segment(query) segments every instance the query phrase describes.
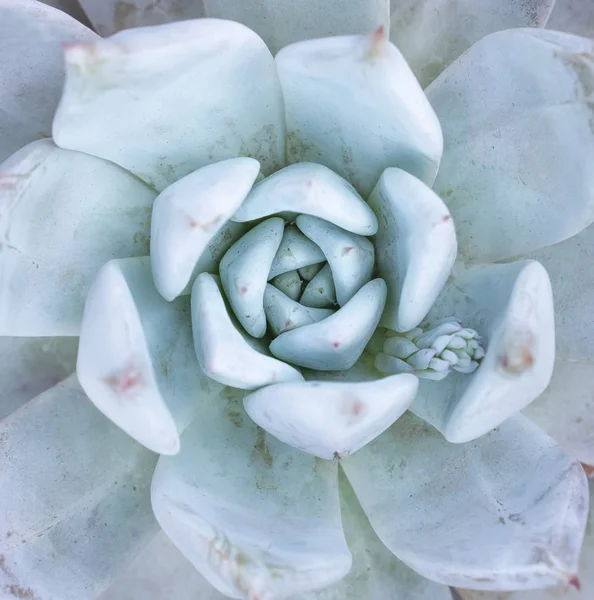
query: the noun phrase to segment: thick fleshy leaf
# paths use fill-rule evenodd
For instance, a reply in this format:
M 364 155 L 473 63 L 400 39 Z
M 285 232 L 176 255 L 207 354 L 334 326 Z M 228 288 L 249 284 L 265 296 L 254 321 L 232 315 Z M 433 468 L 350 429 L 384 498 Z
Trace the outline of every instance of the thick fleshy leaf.
M 552 375 L 555 351 L 554 312 L 549 278 L 543 266 L 534 261 L 518 261 L 506 264 L 477 266 L 466 270 L 459 265 L 429 314 L 428 319 L 429 325 L 447 317 L 456 317 L 465 326 L 473 329 L 482 337 L 481 342 L 486 352 L 477 370 L 470 374 L 453 372 L 441 381 L 422 380 L 418 395 L 410 409 L 440 430 L 449 441 L 457 443 L 470 441 L 484 434 L 524 408 L 545 390 Z
M 293 300 L 298 301 L 301 295 L 303 281 L 298 271 L 289 271 L 275 277 L 270 281 L 270 284 L 277 288 L 290 298 Z
M 449 588 L 429 581 L 416 573 L 393 555 L 382 543 L 373 530 L 366 515 L 359 504 L 351 487 L 343 472 L 339 469 L 339 478 L 342 520 L 348 545 L 353 555 L 353 567 L 347 576 L 338 583 L 311 594 L 304 595 L 290 600 L 452 600 Z
M 171 303 L 165 302 L 154 286 L 148 257 L 108 262 L 100 271 L 87 296 L 80 339 L 77 373 L 82 385 L 92 402 L 110 419 L 135 439 L 155 452 L 173 454 L 179 450 L 179 434 L 191 420 L 206 396 L 218 396 L 223 389 L 202 374 L 193 349 L 190 314 L 190 300 L 186 295 Z
M 336 293 L 333 275 L 329 264 L 326 264 L 319 272 L 309 283 L 305 288 L 301 297 L 300 302 L 306 306 L 317 307 L 331 307 L 337 305 Z
M 318 218 L 306 215 L 300 215 L 295 221 L 301 231 L 321 248 L 332 272 L 336 295 L 339 306 L 343 306 L 367 283 L 372 279 L 375 263 L 374 245 L 366 238 L 344 230 L 333 224 Z
M 421 575 L 447 585 L 489 590 L 508 589 L 528 589 L 568 583 L 575 576 L 588 512 L 588 483 L 579 462 L 564 451 L 525 417 L 517 416 L 477 441 L 463 445 L 450 444 L 434 429 L 408 412 L 386 433 L 341 463 L 376 533 L 392 552 Z
M 288 331 L 276 337 L 270 345 L 270 350 L 274 356 L 289 363 L 317 370 L 342 370 L 351 368 L 362 354 L 378 323 L 385 305 L 386 293 L 386 283 L 381 279 L 374 279 L 365 285 L 342 307 L 334 314 L 319 322 Z
M 229 598 L 221 594 L 209 583 L 205 580 L 188 560 L 182 555 L 165 534 L 161 531 L 142 551 L 130 565 L 128 569 L 97 600 L 139 600 L 139 596 L 144 600 L 225 600 Z
M 44 4 L 58 9 L 64 12 L 86 26 L 91 28 L 91 25 L 78 0 L 39 0 Z
M 399 418 L 410 405 L 418 389 L 418 380 L 414 375 L 400 374 L 370 382 L 352 383 L 314 381 L 278 384 L 263 388 L 247 396 L 244 400 L 245 409 L 251 418 L 260 426 L 280 440 L 300 450 L 324 459 L 342 458 L 353 454 L 383 432 Z
M 49 140 L 41 140 L 28 145 L 0 166 L 0 335 L 40 336 L 78 335 L 86 292 L 100 265 L 113 258 L 144 255 L 148 252 L 151 206 L 156 195 L 153 190 L 119 167 L 98 158 L 58 148 Z
M 456 257 L 457 249 L 456 234 L 450 213 L 441 199 L 424 183 L 402 170 L 392 168 L 385 170 L 369 199 L 369 203 L 378 217 L 379 229 L 374 239 L 377 257 L 377 273 L 386 281 L 388 288 L 386 308 L 382 317 L 382 325 L 397 331 L 408 331 L 416 327 L 426 315 L 446 282 Z
M 199 19 L 190 21 L 124 31 L 96 43 L 74 44 L 66 49 L 66 85 L 53 125 L 53 135 L 58 145 L 103 157 L 124 167 L 159 190 L 204 165 L 239 156 L 248 156 L 258 159 L 265 175 L 280 168 L 284 160 L 284 121 L 281 92 L 272 56 L 260 38 L 242 25 L 227 21 Z
M 516 27 L 544 27 L 555 0 L 458 0 L 454 3 L 449 0 L 391 0 L 390 39 L 402 52 L 423 87 L 427 86 L 433 80 L 453 61 L 473 44 L 485 36 L 493 32 Z
M 51 126 L 54 113 L 59 101 L 64 83 L 64 71 L 62 43 L 91 42 L 98 39 L 97 35 L 79 22 L 62 12 L 35 0 L 0 0 L 0 79 L 2 83 L 0 90 L 0 163 L 29 142 L 51 136 Z
M 2 541 L 0 545 L 0 595 L 4 598 L 29 598 L 39 600 L 93 600 L 134 557 L 155 534 L 157 527 L 151 513 L 148 489 L 156 456 L 136 443 L 102 416 L 86 398 L 76 379 L 72 376 L 34 399 L 0 423 L 0 528 Z
M 204 16 L 203 0 L 156 0 L 125 0 L 124 2 L 116 0 L 78 0 L 96 29 L 103 37 L 124 29 L 142 26 L 158 25 L 171 22 L 202 17 Z
M 377 220 L 373 212 L 352 186 L 344 179 L 329 169 L 319 164 L 302 162 L 289 166 L 267 178 L 256 186 L 234 216 L 232 220 L 241 222 L 254 220 L 278 213 L 297 215 L 301 214 L 310 215 L 329 221 L 347 230 L 360 235 L 373 235 L 377 230 Z
M 566 34 L 542 30 L 521 29 L 495 33 L 481 40 L 454 63 L 427 88 L 427 93 L 444 129 L 445 149 L 434 190 L 446 201 L 455 221 L 461 257 L 468 262 L 489 262 L 512 257 L 561 241 L 577 233 L 594 220 L 594 172 L 582 157 L 594 154 L 594 41 Z
M 580 557 L 580 564 L 579 577 L 572 584 L 545 590 L 540 590 L 497 593 L 463 589 L 456 590 L 458 595 L 454 595 L 454 600 L 587 600 L 594 597 L 594 511 L 590 510 L 582 551 Z M 594 506 L 594 483 L 590 481 L 590 504 Z
M 315 589 L 335 582 L 347 573 L 351 565 L 351 557 L 345 542 L 340 521 L 336 463 L 321 461 L 291 448 L 270 437 L 253 423 L 245 413 L 238 398 L 230 395 L 228 403 L 213 401 L 204 406 L 200 415 L 184 433 L 181 452 L 175 457 L 162 457 L 156 469 L 152 487 L 152 505 L 159 523 L 180 550 L 217 589 L 230 597 L 268 600 Z
M 575 236 L 558 244 L 537 251 L 529 255 L 543 264 L 550 276 L 555 306 L 556 334 L 556 361 L 551 383 L 541 396 L 526 409 L 526 414 L 580 460 L 588 464 L 594 464 L 594 404 L 592 400 L 592 391 L 594 384 L 594 322 L 592 318 L 592 291 L 594 287 L 594 273 L 590 266 L 594 257 L 594 226 L 591 225 Z
M 0 419 L 2 419 L 39 394 L 52 387 L 72 373 L 75 369 L 78 339 L 73 337 L 55 338 L 16 338 L 0 336 Z
M 282 218 L 273 217 L 255 226 L 231 247 L 222 258 L 219 268 L 221 283 L 234 314 L 248 334 L 257 338 L 263 337 L 267 329 L 263 303 L 263 299 L 270 270 L 282 240 L 285 223 Z
M 320 321 L 330 316 L 336 312 L 332 309 L 314 308 L 305 306 L 293 300 L 276 288 L 269 284 L 266 288 L 264 296 L 264 308 L 267 320 L 273 335 L 278 335 L 283 332 Z
M 272 263 L 269 275 L 269 280 L 282 273 L 298 269 L 302 267 L 326 261 L 322 249 L 301 233 L 297 227 L 290 225 L 284 229 L 283 238 Z
M 594 5 L 590 2 L 585 2 L 582 0 L 556 0 L 550 17 L 547 23 L 547 28 L 575 34 L 587 37 L 594 38 Z
M 156 199 L 152 210 L 150 252 L 153 275 L 157 289 L 166 300 L 171 301 L 183 292 L 190 281 L 194 267 L 203 253 L 246 197 L 259 172 L 259 162 L 246 157 L 226 160 L 199 169 L 166 188 Z
M 317 0 L 242 0 L 204 0 L 207 16 L 230 19 L 243 23 L 258 33 L 268 45 L 274 54 L 288 44 L 306 39 L 347 34 L 362 34 L 372 31 L 381 25 L 387 26 L 389 22 L 389 0 L 326 0 L 322 2 Z
M 370 193 L 385 168 L 395 166 L 406 170 L 431 185 L 438 169 L 443 143 L 440 125 L 432 108 L 400 52 L 384 38 L 384 31 L 381 27 L 371 36 L 347 36 L 300 42 L 284 49 L 275 57 L 285 99 L 288 141 L 288 159 L 290 163 L 308 161 L 324 164 L 347 179 L 365 196 Z
M 236 328 L 228 312 L 218 283 L 214 276 L 204 273 L 197 277 L 192 290 L 192 325 L 195 349 L 201 369 L 209 377 L 223 384 L 242 389 L 253 389 L 282 381 L 302 380 L 300 373 L 290 365 L 264 354 L 250 344 Z

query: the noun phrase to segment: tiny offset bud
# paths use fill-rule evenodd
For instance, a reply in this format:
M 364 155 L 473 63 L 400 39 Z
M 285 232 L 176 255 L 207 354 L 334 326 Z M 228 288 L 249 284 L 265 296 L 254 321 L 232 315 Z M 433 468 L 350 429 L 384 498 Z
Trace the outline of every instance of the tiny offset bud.
M 480 337 L 475 330 L 463 327 L 459 320 L 452 318 L 439 321 L 433 328 L 425 330 L 419 327 L 402 334 L 388 330 L 382 352 L 376 356 L 375 365 L 379 371 L 389 373 L 411 372 L 421 378 L 440 380 L 444 378 L 453 370 L 462 373 L 472 373 L 479 367 L 479 361 L 485 356 L 485 350 L 480 344 Z

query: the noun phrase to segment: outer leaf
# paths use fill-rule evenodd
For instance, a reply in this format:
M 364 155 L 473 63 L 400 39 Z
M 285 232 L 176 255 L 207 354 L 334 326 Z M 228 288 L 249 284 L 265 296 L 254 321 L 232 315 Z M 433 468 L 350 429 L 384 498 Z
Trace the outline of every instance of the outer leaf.
M 351 487 L 343 473 L 339 470 L 339 478 L 341 497 L 341 509 L 346 538 L 353 555 L 353 567 L 347 576 L 338 583 L 311 594 L 302 596 L 298 600 L 400 600 L 451 600 L 449 589 L 423 578 L 390 553 L 378 538 L 371 526 L 367 517 L 359 504 Z
M 78 21 L 88 27 L 91 27 L 91 25 L 80 4 L 79 5 L 79 0 L 39 0 L 44 4 L 51 6 L 60 10 L 71 16 Z
M 22 338 L 0 337 L 0 420 L 5 417 L 33 398 L 74 372 L 78 342 L 77 338 Z
M 387 26 L 389 22 L 389 0 L 326 0 L 322 2 L 317 0 L 248 0 L 203 0 L 209 17 L 225 18 L 241 22 L 255 31 L 264 39 L 273 53 L 291 43 L 306 39 L 336 35 L 363 33 L 372 31 L 381 25 Z
M 563 242 L 540 250 L 530 255 L 544 265 L 550 277 L 555 305 L 556 331 L 556 362 L 551 383 L 545 392 L 530 406 L 526 408 L 526 414 L 583 462 L 594 465 L 594 404 L 592 400 L 592 391 L 594 384 L 594 323 L 592 317 L 592 290 L 594 286 L 594 274 L 590 266 L 594 257 L 594 226 L 590 226 L 579 234 Z
M 91 42 L 99 38 L 92 31 L 66 14 L 34 0 L 0 0 L 0 79 L 2 83 L 0 90 L 0 162 L 31 141 L 50 136 L 52 119 L 61 94 L 64 82 L 63 50 L 61 44 L 65 42 Z
M 127 0 L 123 2 L 116 0 L 78 0 L 96 29 L 103 37 L 124 29 L 142 26 L 158 25 L 175 21 L 196 18 L 205 16 L 202 0 L 147 0 Z
M 498 594 L 491 592 L 480 592 L 472 590 L 461 589 L 457 590 L 460 600 L 587 600 L 593 597 L 594 591 L 594 511 L 590 511 L 583 548 L 580 558 L 580 570 L 579 579 L 574 580 L 573 584 L 546 590 L 523 591 L 517 592 L 503 592 Z M 594 483 L 590 482 L 590 501 L 594 503 Z
M 555 0 L 454 0 L 390 0 L 391 16 L 390 38 L 400 49 L 423 86 L 427 86 L 434 79 L 455 59 L 481 38 L 493 32 L 516 27 L 544 27 Z
M 585 2 L 582 0 L 556 0 L 553 10 L 547 24 L 547 28 L 576 34 L 592 38 L 594 38 L 594 5 L 590 2 Z
M 586 477 L 579 463 L 524 417 L 517 416 L 477 441 L 464 445 L 449 444 L 438 432 L 412 415 L 405 415 L 386 433 L 353 456 L 341 462 L 375 531 L 392 552 L 422 575 L 444 584 L 490 590 L 507 589 L 528 589 L 567 583 L 575 577 L 588 511 L 588 489 Z
M 122 169 L 98 158 L 57 148 L 50 140 L 41 140 L 30 144 L 0 165 L 0 335 L 34 336 L 78 335 L 85 296 L 92 280 L 100 266 L 111 258 L 143 255 L 147 253 L 151 205 L 156 195 L 154 191 Z
M 204 579 L 194 567 L 180 552 L 172 543 L 166 535 L 161 531 L 142 551 L 135 559 L 130 566 L 98 600 L 139 600 L 139 595 L 145 600 L 226 600 L 228 597 L 221 594 Z
M 442 431 L 450 442 L 466 442 L 474 439 L 494 428 L 530 403 L 546 389 L 552 375 L 555 351 L 554 314 L 550 282 L 543 266 L 533 261 L 518 261 L 510 264 L 478 266 L 467 270 L 459 265 L 429 314 L 428 319 L 429 324 L 454 315 L 467 327 L 474 329 L 482 338 L 486 353 L 477 370 L 471 374 L 453 373 L 441 381 L 422 380 L 419 393 L 411 408 L 415 413 Z
M 72 376 L 39 396 L 0 423 L 0 595 L 4 598 L 29 598 L 39 600 L 93 600 L 156 533 L 156 525 L 151 514 L 148 493 L 148 483 L 156 458 L 108 422 L 87 400 L 76 379 Z
M 59 146 L 79 150 L 108 159 L 124 167 L 159 190 L 204 165 L 239 156 L 248 156 L 258 159 L 265 176 L 281 167 L 284 160 L 284 119 L 281 93 L 273 59 L 261 39 L 241 24 L 225 21 L 201 19 L 126 31 L 92 44 L 75 44 L 66 49 L 66 85 L 53 125 L 53 134 Z
M 315 589 L 334 582 L 346 574 L 351 564 L 351 557 L 345 542 L 340 522 L 335 463 L 319 461 L 270 438 L 250 421 L 235 398 L 224 404 L 217 400 L 203 407 L 199 416 L 184 434 L 181 452 L 175 457 L 163 457 L 159 462 L 152 485 L 153 509 L 160 524 L 176 545 L 205 577 L 223 593 L 231 597 L 269 600 Z
M 111 261 L 101 269 L 88 294 L 81 332 L 77 369 L 77 374 L 88 396 L 104 414 L 138 441 L 156 452 L 170 454 L 179 451 L 179 434 L 194 416 L 204 398 L 212 394 L 217 397 L 223 391 L 220 386 L 202 374 L 193 349 L 190 316 L 190 300 L 186 295 L 171 303 L 166 302 L 154 287 L 148 258 Z
M 346 36 L 301 42 L 287 47 L 277 55 L 276 61 L 285 99 L 288 137 L 288 159 L 291 163 L 309 161 L 324 164 L 351 182 L 364 197 L 370 193 L 384 169 L 391 166 L 400 167 L 431 185 L 439 165 L 443 143 L 439 121 L 400 52 L 385 40 L 383 29 L 369 36 Z
M 577 233 L 594 220 L 594 171 L 583 157 L 594 154 L 594 41 L 556 32 L 524 29 L 495 33 L 481 40 L 453 64 L 426 90 L 444 130 L 445 147 L 441 167 L 434 188 L 447 203 L 456 224 L 461 259 L 472 262 L 489 262 L 508 258 L 561 241 Z

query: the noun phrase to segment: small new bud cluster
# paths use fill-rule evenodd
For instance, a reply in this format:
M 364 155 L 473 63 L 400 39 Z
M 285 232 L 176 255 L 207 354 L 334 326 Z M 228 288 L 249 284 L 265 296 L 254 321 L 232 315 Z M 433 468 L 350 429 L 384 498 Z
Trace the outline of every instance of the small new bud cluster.
M 425 330 L 419 327 L 402 334 L 389 330 L 383 345 L 383 352 L 378 353 L 375 360 L 375 366 L 380 372 L 393 374 L 398 373 L 412 373 L 419 377 L 434 380 L 442 380 L 453 370 L 462 373 L 471 373 L 477 369 L 486 352 L 480 343 L 480 337 L 476 331 L 465 327 L 456 318 L 447 318 L 436 322 L 432 328 Z

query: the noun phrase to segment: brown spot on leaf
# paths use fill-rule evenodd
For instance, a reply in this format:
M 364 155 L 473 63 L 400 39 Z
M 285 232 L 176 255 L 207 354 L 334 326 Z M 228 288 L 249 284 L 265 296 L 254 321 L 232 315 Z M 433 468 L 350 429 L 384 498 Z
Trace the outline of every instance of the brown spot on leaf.
M 592 479 L 593 477 L 594 479 L 594 466 L 589 465 L 582 463 L 582 467 L 588 478 Z

